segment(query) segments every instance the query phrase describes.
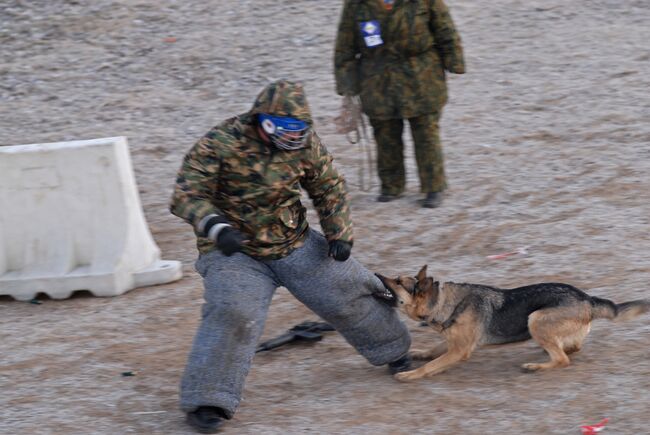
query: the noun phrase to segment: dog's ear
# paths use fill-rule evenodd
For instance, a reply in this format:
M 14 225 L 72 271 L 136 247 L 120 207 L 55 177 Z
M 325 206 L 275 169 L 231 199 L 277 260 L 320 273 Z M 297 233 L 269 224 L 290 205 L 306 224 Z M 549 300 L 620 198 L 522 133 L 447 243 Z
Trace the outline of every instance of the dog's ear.
M 426 278 L 427 265 L 425 264 L 420 270 L 416 276 L 416 279 L 420 282 L 424 282 Z
M 438 301 L 440 292 L 440 285 L 439 281 L 436 281 L 432 278 L 426 278 L 426 291 L 424 290 L 426 297 L 428 301 L 428 307 L 433 308 Z
M 433 306 L 437 301 L 439 293 L 439 282 L 434 280 L 432 277 L 428 277 L 423 281 L 418 283 L 418 293 L 424 294 L 429 301 L 430 306 Z
M 417 288 L 418 286 L 419 291 L 424 292 L 430 291 L 432 289 L 434 281 L 432 277 L 428 277 L 423 280 L 418 281 Z

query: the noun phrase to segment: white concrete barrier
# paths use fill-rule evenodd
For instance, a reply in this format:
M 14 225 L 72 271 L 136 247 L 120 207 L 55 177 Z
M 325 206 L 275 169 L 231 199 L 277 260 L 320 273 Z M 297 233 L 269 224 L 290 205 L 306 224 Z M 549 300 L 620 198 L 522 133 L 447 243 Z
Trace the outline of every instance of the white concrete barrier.
M 88 290 L 97 296 L 115 296 L 134 288 L 174 281 L 183 277 L 180 261 L 160 261 L 160 252 L 154 241 L 144 218 L 133 172 L 126 137 L 113 137 L 93 140 L 0 147 L 0 295 L 9 295 L 19 300 L 30 300 L 41 292 L 55 299 L 68 298 L 75 290 Z

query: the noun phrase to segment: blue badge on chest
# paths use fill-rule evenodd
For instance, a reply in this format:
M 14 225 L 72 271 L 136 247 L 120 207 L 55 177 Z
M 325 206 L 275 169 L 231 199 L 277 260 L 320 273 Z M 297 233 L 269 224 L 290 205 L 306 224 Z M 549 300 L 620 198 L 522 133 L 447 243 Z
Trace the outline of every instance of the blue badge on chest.
M 361 33 L 367 47 L 375 47 L 383 44 L 379 22 L 377 20 L 373 20 L 360 23 Z

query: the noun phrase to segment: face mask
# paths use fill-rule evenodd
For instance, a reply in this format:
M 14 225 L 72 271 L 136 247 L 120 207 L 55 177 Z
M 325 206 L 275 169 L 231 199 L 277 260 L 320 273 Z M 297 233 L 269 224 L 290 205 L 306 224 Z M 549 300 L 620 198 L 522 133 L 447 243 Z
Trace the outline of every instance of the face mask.
M 262 128 L 274 145 L 280 149 L 287 150 L 296 150 L 304 147 L 305 143 L 310 127 L 306 122 L 295 118 L 275 116 L 266 114 L 259 114 L 258 119 Z

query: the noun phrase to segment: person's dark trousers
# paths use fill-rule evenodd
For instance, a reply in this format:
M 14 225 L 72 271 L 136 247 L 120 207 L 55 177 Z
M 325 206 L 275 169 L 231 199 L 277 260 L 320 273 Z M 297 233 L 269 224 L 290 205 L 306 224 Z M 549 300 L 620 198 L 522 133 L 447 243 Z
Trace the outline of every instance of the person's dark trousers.
M 420 191 L 423 193 L 443 191 L 447 186 L 444 168 L 444 162 L 438 124 L 440 116 L 439 111 L 431 114 L 424 115 L 408 119 L 411 128 L 420 183 Z M 404 159 L 403 129 L 404 121 L 400 119 L 379 120 L 374 118 L 370 119 L 377 145 L 377 169 L 381 184 L 381 193 L 385 195 L 400 195 L 405 189 L 406 177 Z
M 440 140 L 439 129 L 439 122 L 440 114 L 437 112 L 431 114 L 415 117 L 409 119 L 414 145 L 420 183 L 420 189 L 421 193 L 438 192 L 445 190 L 447 186 L 444 168 L 444 161 L 442 147 Z

